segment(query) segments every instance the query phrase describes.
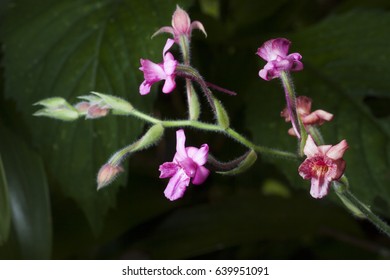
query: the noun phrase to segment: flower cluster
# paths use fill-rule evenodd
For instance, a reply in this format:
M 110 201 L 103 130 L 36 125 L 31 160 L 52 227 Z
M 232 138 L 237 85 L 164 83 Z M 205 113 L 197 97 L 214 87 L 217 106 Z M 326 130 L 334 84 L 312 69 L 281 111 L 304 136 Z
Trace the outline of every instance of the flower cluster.
M 339 144 L 333 146 L 329 145 L 317 145 L 312 137 L 320 135 L 316 127 L 324 123 L 333 119 L 333 114 L 322 110 L 316 110 L 311 113 L 311 107 L 312 101 L 309 97 L 303 96 L 296 97 L 292 83 L 287 74 L 290 71 L 299 71 L 303 69 L 303 65 L 301 61 L 302 57 L 299 53 L 288 54 L 289 49 L 291 42 L 284 38 L 276 38 L 266 42 L 258 49 L 257 54 L 268 62 L 260 71 L 258 75 L 266 81 L 276 78 L 281 78 L 285 91 L 287 107 L 281 111 L 281 115 L 287 122 L 291 122 L 293 127 L 288 130 L 288 133 L 293 136 L 298 136 L 299 141 L 306 141 L 300 143 L 303 148 L 303 152 L 307 157 L 303 163 L 299 166 L 298 171 L 303 178 L 311 180 L 311 187 L 310 194 L 315 198 L 321 198 L 327 195 L 330 183 L 335 180 L 339 180 L 344 173 L 346 165 L 342 158 L 345 151 L 348 147 L 346 140 L 342 140 Z M 302 138 L 302 134 L 308 134 L 307 139 Z M 321 141 L 323 137 L 317 137 L 317 141 Z M 299 132 L 297 126 L 301 127 Z
M 168 39 L 163 50 L 163 62 L 157 64 L 146 59 L 140 59 L 141 67 L 139 68 L 144 74 L 144 80 L 140 87 L 140 95 L 149 94 L 152 84 L 164 80 L 166 80 L 162 89 L 163 93 L 170 93 L 175 89 L 176 85 L 175 78 L 178 73 L 177 68 L 179 63 L 168 50 L 176 43 L 180 46 L 185 57 L 193 29 L 200 29 L 207 37 L 207 35 L 202 23 L 198 21 L 191 22 L 189 15 L 184 10 L 177 6 L 172 18 L 172 27 L 164 26 L 154 33 L 152 37 L 158 34 L 165 33 L 173 34 L 173 39 Z M 160 165 L 160 178 L 170 178 L 169 182 L 164 192 L 165 196 L 172 201 L 182 197 L 191 180 L 193 184 L 198 185 L 203 183 L 209 175 L 209 170 L 203 166 L 207 161 L 209 148 L 207 144 L 202 145 L 199 149 L 194 147 L 185 147 L 185 131 L 181 129 L 176 132 L 177 140 L 176 153 L 172 161 Z
M 174 37 L 167 39 L 162 51 L 162 62 L 155 63 L 147 59 L 140 59 L 140 66 L 144 79 L 138 88 L 141 95 L 149 94 L 153 85 L 163 80 L 162 92 L 166 94 L 175 91 L 177 78 L 185 78 L 185 91 L 187 99 L 188 118 L 184 120 L 169 120 L 159 119 L 137 110 L 128 102 L 118 97 L 92 91 L 90 95 L 78 97 L 83 100 L 73 106 L 61 97 L 47 98 L 34 104 L 44 106 L 34 114 L 66 121 L 73 121 L 81 117 L 92 119 L 104 117 L 110 113 L 118 115 L 135 117 L 151 124 L 147 131 L 137 140 L 114 153 L 98 172 L 97 180 L 98 190 L 108 185 L 123 171 L 122 162 L 131 154 L 155 145 L 162 137 L 166 128 L 176 128 L 176 151 L 172 160 L 159 165 L 160 178 L 169 180 L 164 192 L 167 199 L 174 201 L 183 197 L 191 183 L 197 185 L 203 184 L 213 170 L 225 175 L 235 175 L 245 171 L 255 163 L 258 154 L 281 157 L 294 160 L 303 159 L 296 172 L 304 179 L 311 181 L 310 195 L 314 198 L 319 199 L 327 196 L 331 185 L 345 205 L 356 215 L 367 217 L 390 236 L 390 228 L 370 211 L 368 207 L 350 193 L 348 181 L 345 175 L 346 161 L 342 158 L 348 147 L 347 140 L 341 140 L 337 145 L 328 145 L 324 140 L 318 127 L 333 120 L 334 115 L 322 109 L 312 110 L 312 99 L 306 96 L 296 96 L 290 72 L 303 71 L 302 55 L 298 53 L 289 53 L 291 42 L 284 38 L 271 39 L 258 48 L 256 54 L 266 61 L 265 66 L 258 73 L 261 78 L 267 81 L 278 78 L 282 81 L 286 106 L 279 115 L 292 125 L 287 134 L 297 137 L 298 149 L 296 153 L 256 145 L 231 127 L 229 115 L 222 102 L 215 97 L 211 88 L 235 97 L 236 93 L 205 81 L 203 77 L 190 63 L 190 47 L 192 31 L 197 28 L 207 36 L 203 23 L 196 21 L 192 22 L 184 10 L 177 6 L 172 18 L 172 26 L 161 27 L 152 37 L 158 34 L 167 33 Z M 204 144 L 199 147 L 186 146 L 186 138 L 183 126 L 220 133 L 237 141 L 248 149 L 244 154 L 229 162 L 221 162 L 209 153 L 209 144 Z M 196 88 L 201 90 L 212 110 L 214 123 L 200 121 L 201 105 Z M 176 59 L 171 51 L 174 46 L 180 49 L 182 61 Z M 194 82 L 199 87 L 193 87 Z

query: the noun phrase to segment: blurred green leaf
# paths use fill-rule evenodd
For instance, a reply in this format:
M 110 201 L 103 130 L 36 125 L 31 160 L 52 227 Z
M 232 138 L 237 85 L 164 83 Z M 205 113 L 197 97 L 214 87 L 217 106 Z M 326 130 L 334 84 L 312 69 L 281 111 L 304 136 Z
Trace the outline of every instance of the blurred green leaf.
M 12 217 L 12 225 L 17 237 L 17 242 L 23 259 L 49 259 L 51 255 L 52 237 L 52 231 L 51 214 L 48 188 L 46 178 L 41 159 L 37 154 L 30 150 L 24 142 L 4 128 L 0 127 L 1 142 L 0 143 L 0 151 L 2 155 L 4 164 L 4 169 L 7 175 L 7 181 L 9 189 L 9 193 Z
M 31 105 L 42 99 L 55 96 L 66 98 L 70 102 L 77 102 L 76 96 L 88 94 L 92 90 L 118 96 L 128 100 L 138 109 L 148 112 L 154 100 L 157 86 L 149 96 L 140 97 L 138 89 L 143 77 L 138 69 L 140 58 L 147 58 L 157 62 L 162 59 L 162 49 L 167 36 L 159 36 L 151 41 L 150 37 L 159 27 L 170 24 L 176 1 L 157 2 L 152 0 L 134 1 L 130 0 L 118 1 L 101 0 L 67 1 L 40 1 L 38 6 L 26 0 L 11 1 L 2 21 L 1 38 L 4 44 L 5 86 L 5 96 L 16 101 L 19 111 L 24 114 L 23 119 L 31 130 L 32 143 L 41 151 L 43 157 L 48 164 L 50 176 L 60 183 L 64 194 L 76 200 L 87 216 L 88 220 L 96 233 L 103 225 L 105 215 L 109 208 L 115 204 L 115 188 L 106 191 L 96 192 L 95 178 L 99 169 L 114 152 L 136 139 L 142 130 L 143 124 L 137 120 L 111 116 L 103 119 L 80 121 L 70 124 L 31 116 L 34 109 Z M 180 5 L 185 8 L 191 1 L 181 1 Z M 125 176 L 120 176 L 117 185 L 124 182 Z
M 302 53 L 305 71 L 293 74 L 298 95 L 306 95 L 313 98 L 313 110 L 320 108 L 335 114 L 335 118 L 331 123 L 323 125 L 321 129 L 328 144 L 335 144 L 346 138 L 350 147 L 344 156 L 347 163 L 346 175 L 349 179 L 352 191 L 362 200 L 374 209 L 389 217 L 390 203 L 390 134 L 378 119 L 373 116 L 363 101 L 365 96 L 390 96 L 390 83 L 386 76 L 390 69 L 390 34 L 387 28 L 390 24 L 390 14 L 382 12 L 352 12 L 347 14 L 332 17 L 315 26 L 289 37 L 293 42 L 290 51 Z M 279 117 L 279 112 L 285 107 L 282 87 L 276 81 L 266 82 L 259 79 L 248 87 L 257 94 L 247 94 L 248 114 L 248 122 L 256 141 L 261 144 L 292 151 L 296 148 L 296 139 L 287 135 L 287 130 L 290 126 Z M 276 160 L 277 164 L 291 181 L 294 186 L 300 186 L 309 189 L 310 184 L 298 176 L 296 163 Z
M 9 201 L 8 185 L 7 184 L 6 175 L 4 169 L 1 154 L 0 157 L 0 245 L 7 240 L 9 234 L 11 217 Z
M 338 209 L 325 208 L 316 202 L 305 197 L 286 199 L 271 197 L 266 198 L 254 191 L 238 194 L 210 204 L 203 204 L 188 208 L 181 208 L 169 215 L 149 234 L 144 234 L 141 240 L 131 246 L 131 250 L 145 250 L 152 259 L 176 259 L 189 258 L 238 245 L 249 244 L 262 240 L 279 240 L 304 238 L 314 234 L 318 234 L 321 230 L 330 229 L 359 236 L 359 230 L 346 212 L 344 216 Z M 339 218 L 334 219 L 335 215 Z

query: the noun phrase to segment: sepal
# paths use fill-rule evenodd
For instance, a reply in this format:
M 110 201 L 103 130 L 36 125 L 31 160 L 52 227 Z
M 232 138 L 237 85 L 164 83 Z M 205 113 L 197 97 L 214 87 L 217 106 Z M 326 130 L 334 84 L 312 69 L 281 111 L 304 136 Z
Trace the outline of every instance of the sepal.
M 218 125 L 219 125 L 225 129 L 229 127 L 230 126 L 230 122 L 229 117 L 225 109 L 220 101 L 214 97 L 213 98 L 213 102 L 215 109 L 215 115 L 217 119 Z
M 130 103 L 123 99 L 115 96 L 100 93 L 96 92 L 91 92 L 91 93 L 100 98 L 102 102 L 103 102 L 107 105 L 112 109 L 114 114 L 123 115 L 127 115 L 133 110 L 133 106 Z
M 47 117 L 61 120 L 66 121 L 71 121 L 75 120 L 79 118 L 79 114 L 77 110 L 72 106 L 64 99 L 60 97 L 53 97 L 49 98 L 39 101 L 33 105 L 40 105 L 45 107 L 37 111 L 32 115 L 37 116 L 43 116 Z

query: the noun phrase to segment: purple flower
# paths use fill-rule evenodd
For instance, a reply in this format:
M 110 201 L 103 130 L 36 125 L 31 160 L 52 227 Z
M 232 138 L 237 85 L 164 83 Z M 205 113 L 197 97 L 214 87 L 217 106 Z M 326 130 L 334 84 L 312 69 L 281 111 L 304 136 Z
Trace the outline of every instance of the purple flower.
M 174 40 L 168 39 L 164 47 L 163 52 L 163 62 L 158 64 L 146 59 L 140 59 L 141 67 L 139 68 L 144 74 L 144 80 L 139 89 L 141 95 L 145 95 L 149 93 L 150 89 L 153 84 L 162 80 L 166 80 L 165 81 L 162 91 L 165 93 L 169 93 L 173 91 L 176 87 L 175 78 L 175 73 L 176 67 L 178 63 L 170 52 L 167 52 L 171 47 L 174 43 Z
M 176 153 L 172 162 L 166 162 L 159 167 L 160 174 L 160 178 L 166 178 L 171 177 L 164 193 L 167 198 L 172 201 L 182 197 L 192 178 L 192 183 L 196 185 L 202 184 L 205 181 L 209 174 L 209 170 L 203 166 L 207 162 L 208 152 L 209 148 L 207 144 L 203 144 L 199 149 L 194 147 L 185 147 L 185 142 L 186 138 L 183 129 L 176 131 L 177 144 L 176 145 Z
M 304 162 L 300 165 L 298 170 L 303 179 L 311 179 L 311 187 L 310 194 L 315 198 L 321 198 L 327 195 L 330 182 L 334 180 L 338 180 L 343 174 L 346 166 L 345 162 L 342 158 L 344 153 L 348 148 L 347 140 L 343 140 L 338 144 L 333 146 L 331 145 L 325 145 L 317 146 L 309 134 L 304 150 L 304 153 L 307 157 Z
M 258 49 L 256 54 L 263 58 L 267 63 L 264 68 L 259 71 L 259 76 L 265 80 L 270 80 L 279 77 L 281 71 L 299 71 L 303 69 L 303 65 L 300 61 L 302 57 L 299 53 L 293 53 L 288 55 L 288 51 L 291 43 L 290 41 L 284 38 L 275 38 L 277 39 L 272 39 L 266 42 Z
M 202 23 L 198 21 L 191 22 L 190 18 L 187 12 L 182 9 L 177 5 L 174 13 L 172 17 L 172 26 L 165 26 L 161 28 L 156 32 L 152 36 L 152 37 L 161 33 L 169 33 L 173 35 L 175 42 L 179 42 L 181 36 L 185 36 L 190 41 L 191 34 L 193 29 L 200 29 L 207 37 L 207 35 Z

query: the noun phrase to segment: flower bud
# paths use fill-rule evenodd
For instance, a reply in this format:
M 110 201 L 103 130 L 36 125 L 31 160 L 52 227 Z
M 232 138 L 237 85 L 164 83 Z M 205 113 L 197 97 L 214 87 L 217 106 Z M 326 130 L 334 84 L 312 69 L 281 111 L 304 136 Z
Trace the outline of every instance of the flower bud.
M 97 178 L 97 183 L 98 185 L 97 190 L 98 190 L 108 185 L 117 177 L 118 173 L 123 172 L 123 168 L 120 166 L 116 166 L 108 163 L 104 165 L 103 165 L 99 171 Z
M 224 128 L 225 129 L 229 127 L 230 126 L 230 122 L 229 117 L 225 109 L 220 101 L 214 97 L 213 96 L 213 101 L 215 109 L 215 113 L 217 120 L 218 124 Z
M 44 116 L 56 119 L 58 119 L 66 121 L 71 121 L 76 120 L 79 116 L 79 114 L 77 110 L 68 103 L 65 99 L 58 97 L 53 97 L 55 98 L 50 98 L 42 100 L 34 104 L 35 105 L 41 105 L 46 107 L 40 110 L 39 110 L 32 115 L 37 116 Z
M 121 115 L 126 115 L 130 113 L 133 109 L 133 106 L 128 102 L 118 97 L 110 95 L 108 95 L 96 92 L 92 92 L 92 94 L 96 95 L 104 104 L 110 107 L 113 111 L 113 113 Z
M 146 132 L 144 136 L 132 145 L 132 152 L 133 152 L 145 149 L 154 144 L 158 142 L 162 136 L 164 132 L 164 127 L 160 124 L 155 124 Z

